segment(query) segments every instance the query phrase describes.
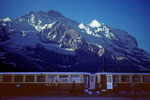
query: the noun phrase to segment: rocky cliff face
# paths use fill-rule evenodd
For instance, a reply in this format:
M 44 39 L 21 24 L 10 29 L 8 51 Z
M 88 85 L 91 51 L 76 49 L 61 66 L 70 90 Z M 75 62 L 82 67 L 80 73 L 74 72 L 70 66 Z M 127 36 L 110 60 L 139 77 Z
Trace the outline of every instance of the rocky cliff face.
M 65 71 L 69 71 L 98 72 L 104 70 L 104 58 L 106 58 L 106 67 L 107 65 L 106 71 L 150 71 L 150 53 L 138 48 L 138 45 L 136 39 L 130 35 L 125 31 L 119 29 L 115 29 L 102 23 L 102 24 L 95 20 L 93 20 L 90 24 L 86 25 L 69 19 L 65 17 L 60 13 L 51 9 L 50 11 L 46 12 L 41 11 L 37 12 L 31 12 L 28 14 L 19 18 L 15 19 L 6 18 L 0 21 L 0 67 L 1 65 L 0 71 Z

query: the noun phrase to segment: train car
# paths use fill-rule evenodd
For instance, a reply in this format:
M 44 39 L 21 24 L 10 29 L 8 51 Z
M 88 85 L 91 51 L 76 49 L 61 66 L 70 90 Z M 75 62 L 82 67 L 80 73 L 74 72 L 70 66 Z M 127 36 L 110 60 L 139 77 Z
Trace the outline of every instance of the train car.
M 25 91 L 55 91 L 57 86 L 59 91 L 71 91 L 73 87 L 71 86 L 74 84 L 75 91 L 77 91 L 77 93 L 83 92 L 85 90 L 83 89 L 88 89 L 89 85 L 88 87 L 89 83 L 88 80 L 90 73 L 78 72 L 2 72 L 4 73 L 0 73 L 0 91 L 4 92 L 5 91 Z M 57 79 L 57 83 L 56 82 Z M 56 83 L 57 85 L 56 87 Z
M 150 92 L 150 73 L 108 73 L 104 72 L 98 73 L 75 72 L 2 72 L 4 73 L 0 73 L 0 90 L 1 92 L 8 91 L 13 91 L 11 92 L 18 91 L 44 91 L 50 91 L 55 92 L 57 87 L 58 89 L 58 91 L 69 91 L 67 92 L 71 93 L 73 89 L 74 91 L 75 89 L 76 93 L 84 93 L 85 90 L 90 91 L 100 91 L 100 93 L 109 93 L 107 92 L 119 93 L 119 91 L 124 91 L 131 92 L 133 89 L 133 85 L 137 92 L 141 92 L 145 91 L 146 92 Z M 57 83 L 56 81 L 57 79 Z
M 150 92 L 150 73 L 96 73 L 96 79 L 95 77 L 96 82 L 95 87 L 96 89 L 101 91 L 102 92 L 110 92 L 119 93 L 119 91 L 124 91 L 129 92 L 133 91 L 133 87 L 137 92 Z M 134 88 L 133 86 L 134 84 Z

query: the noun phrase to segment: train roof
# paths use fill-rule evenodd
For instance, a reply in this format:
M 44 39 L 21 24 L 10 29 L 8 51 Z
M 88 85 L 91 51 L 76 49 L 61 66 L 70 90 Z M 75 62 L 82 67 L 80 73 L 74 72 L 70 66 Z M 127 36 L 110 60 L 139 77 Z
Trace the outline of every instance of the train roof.
M 127 74 L 125 75 L 131 74 L 135 74 L 140 75 L 138 74 L 142 75 L 141 74 L 149 75 L 150 73 L 134 73 L 136 72 L 128 73 L 122 72 L 118 73 L 114 72 L 101 72 L 95 73 L 81 72 L 0 72 L 0 74 L 40 74 L 38 75 L 43 74 L 89 74 L 87 75 L 94 74 L 124 74 L 122 75 Z
M 0 74 L 89 74 L 91 73 L 83 72 L 0 72 Z
M 131 73 L 119 72 L 120 73 L 116 72 L 118 73 L 112 72 L 100 72 L 95 74 L 118 74 L 127 75 L 131 74 L 135 75 L 133 74 L 139 75 L 143 74 L 146 75 L 150 75 L 150 73 L 141 73 L 131 72 L 133 73 L 129 72 Z

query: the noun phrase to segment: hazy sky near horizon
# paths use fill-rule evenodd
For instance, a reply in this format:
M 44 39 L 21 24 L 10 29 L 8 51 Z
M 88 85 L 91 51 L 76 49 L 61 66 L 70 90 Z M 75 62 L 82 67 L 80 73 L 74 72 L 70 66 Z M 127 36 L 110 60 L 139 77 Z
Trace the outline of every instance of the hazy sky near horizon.
M 40 11 L 38 10 L 47 11 L 53 9 L 62 13 L 65 17 L 69 18 L 78 22 L 83 22 L 81 23 L 87 24 L 91 22 L 94 19 L 98 20 L 100 23 L 104 23 L 114 28 L 118 28 L 126 31 L 130 34 L 137 39 L 140 48 L 144 49 L 150 52 L 150 45 L 149 47 L 150 41 L 150 0 L 0 0 L 0 19 L 2 19 L 6 17 L 17 18 L 26 14 L 27 14 L 32 11 Z

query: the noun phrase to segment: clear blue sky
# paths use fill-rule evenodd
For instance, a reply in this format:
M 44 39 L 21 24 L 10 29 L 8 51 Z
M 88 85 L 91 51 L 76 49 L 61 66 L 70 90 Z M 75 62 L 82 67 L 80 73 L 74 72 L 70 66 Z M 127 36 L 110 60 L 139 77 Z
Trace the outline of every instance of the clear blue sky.
M 150 45 L 149 47 L 150 41 L 150 0 L 0 0 L 0 19 L 7 17 L 16 18 L 29 13 L 31 11 L 40 11 L 38 10 L 47 11 L 53 9 L 62 13 L 64 16 L 77 21 L 82 22 L 86 24 L 91 22 L 94 19 L 98 20 L 99 22 L 104 23 L 110 26 L 115 28 L 119 28 L 128 32 L 137 39 L 140 48 L 142 48 L 150 52 Z

